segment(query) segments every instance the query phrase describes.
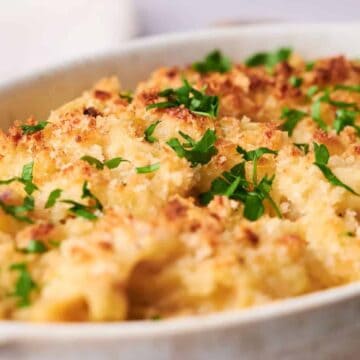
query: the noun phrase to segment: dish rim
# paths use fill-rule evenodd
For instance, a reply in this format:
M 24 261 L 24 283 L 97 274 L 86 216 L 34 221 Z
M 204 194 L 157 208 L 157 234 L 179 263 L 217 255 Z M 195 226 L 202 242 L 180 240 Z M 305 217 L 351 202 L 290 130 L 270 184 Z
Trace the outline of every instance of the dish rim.
M 345 285 L 287 299 L 280 300 L 267 304 L 251 308 L 221 312 L 208 315 L 197 315 L 159 321 L 146 321 L 106 323 L 28 323 L 16 321 L 0 321 L 0 344 L 13 340 L 30 341 L 45 339 L 59 340 L 110 339 L 129 339 L 178 335 L 231 327 L 274 319 L 288 315 L 303 312 L 350 299 L 360 295 L 360 282 L 356 282 Z M 100 62 L 111 57 L 122 56 L 130 52 L 145 51 L 150 48 L 165 46 L 170 42 L 174 45 L 190 41 L 197 41 L 214 39 L 239 34 L 245 35 L 249 33 L 260 34 L 266 31 L 276 34 L 281 34 L 289 31 L 298 34 L 307 34 L 323 32 L 331 27 L 331 31 L 343 30 L 344 31 L 355 30 L 360 33 L 360 22 L 347 23 L 335 22 L 325 22 L 320 24 L 306 23 L 256 24 L 223 28 L 158 35 L 132 40 L 124 44 L 121 49 L 89 57 L 83 57 L 64 63 L 59 66 L 48 66 L 44 70 L 0 84 L 0 92 L 4 93 L 20 86 L 28 84 L 46 76 L 92 62 Z

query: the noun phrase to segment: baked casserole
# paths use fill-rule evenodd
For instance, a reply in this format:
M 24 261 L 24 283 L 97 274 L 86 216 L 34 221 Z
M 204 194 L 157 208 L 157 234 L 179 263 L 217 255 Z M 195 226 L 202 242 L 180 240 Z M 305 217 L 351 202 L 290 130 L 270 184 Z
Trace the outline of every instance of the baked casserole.
M 116 78 L 103 79 L 80 97 L 52 112 L 47 120 L 30 118 L 23 123 L 18 121 L 6 132 L 0 134 L 0 318 L 29 321 L 118 321 L 142 319 L 155 320 L 251 307 L 360 280 L 360 61 L 338 56 L 307 62 L 289 48 L 282 48 L 271 52 L 254 54 L 243 63 L 233 63 L 217 49 L 198 61 L 183 68 L 173 67 L 160 68 L 131 92 L 122 89 Z

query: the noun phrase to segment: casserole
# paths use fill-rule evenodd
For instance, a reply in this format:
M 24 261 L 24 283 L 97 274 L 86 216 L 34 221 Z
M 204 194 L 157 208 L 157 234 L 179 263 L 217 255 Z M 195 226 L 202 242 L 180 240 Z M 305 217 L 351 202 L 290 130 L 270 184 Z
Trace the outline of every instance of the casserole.
M 358 325 L 353 314 L 359 302 L 355 296 L 358 287 L 356 284 L 251 310 L 210 316 L 203 318 L 163 321 L 165 322 L 110 325 L 44 325 L 2 324 L 4 357 L 49 357 L 56 352 L 56 344 L 61 347 L 62 353 L 69 358 L 87 354 L 94 357 L 106 354 L 126 358 L 152 356 L 156 358 L 198 358 L 207 357 L 211 354 L 216 358 L 258 357 L 262 354 L 278 358 L 289 356 L 303 358 L 312 354 L 315 347 L 328 354 L 351 355 L 355 349 L 355 336 Z M 278 26 L 265 26 L 226 30 L 209 33 L 181 35 L 137 42 L 128 46 L 118 53 L 82 62 L 4 87 L 0 95 L 0 113 L 4 120 L 4 127 L 15 118 L 25 118 L 29 113 L 42 118 L 46 111 L 73 97 L 101 76 L 118 74 L 125 86 L 131 88 L 151 70 L 163 64 L 188 63 L 200 57 L 213 48 L 220 48 L 234 59 L 241 59 L 255 51 L 268 50 L 285 45 L 291 45 L 300 53 L 309 58 L 341 53 L 356 57 L 354 46 L 359 27 L 354 25 L 310 26 L 303 27 L 282 25 Z M 10 345 L 20 341 L 17 349 Z M 28 328 L 29 336 L 22 334 Z M 96 347 L 89 349 L 89 344 Z M 36 348 L 39 353 L 31 351 Z

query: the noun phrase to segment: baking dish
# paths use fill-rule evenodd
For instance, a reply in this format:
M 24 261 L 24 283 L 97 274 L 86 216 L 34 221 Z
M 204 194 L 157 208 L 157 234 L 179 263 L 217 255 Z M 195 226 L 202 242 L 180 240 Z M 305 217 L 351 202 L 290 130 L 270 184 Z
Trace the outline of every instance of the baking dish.
M 137 359 L 142 358 L 167 359 L 224 359 L 288 358 L 297 359 L 312 358 L 316 353 L 316 358 L 355 358 L 358 350 L 357 339 L 360 334 L 360 322 L 358 318 L 360 307 L 360 284 L 349 285 L 256 308 L 201 317 L 149 322 L 98 324 L 42 324 L 0 323 L 0 359 L 50 359 L 60 355 L 64 359 L 77 359 L 82 356 L 90 359 L 105 358 Z M 355 58 L 360 52 L 360 47 L 357 43 L 360 25 L 354 24 L 326 24 L 316 25 L 306 24 L 288 25 L 282 24 L 211 30 L 205 32 L 170 35 L 136 41 L 125 46 L 119 52 L 83 60 L 54 69 L 49 69 L 25 79 L 20 79 L 13 83 L 0 85 L 0 111 L 1 127 L 6 128 L 14 119 L 25 119 L 29 114 L 40 118 L 46 116 L 49 110 L 69 100 L 91 85 L 97 78 L 114 74 L 119 76 L 124 88 L 130 89 L 153 69 L 162 65 L 188 64 L 216 47 L 234 59 L 239 60 L 256 51 L 273 49 L 282 46 L 291 46 L 308 59 L 342 53 Z

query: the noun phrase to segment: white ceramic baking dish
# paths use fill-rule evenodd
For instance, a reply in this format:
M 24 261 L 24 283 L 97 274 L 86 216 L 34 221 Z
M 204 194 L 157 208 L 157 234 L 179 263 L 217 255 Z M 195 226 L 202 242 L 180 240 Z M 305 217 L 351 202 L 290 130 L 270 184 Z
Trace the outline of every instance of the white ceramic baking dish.
M 86 324 L 26 324 L 14 322 L 0 322 L 0 359 L 128 359 L 211 359 L 356 359 L 360 357 L 360 283 L 350 285 L 247 310 L 217 314 L 208 316 L 149 322 Z M 360 24 L 325 24 L 319 25 L 296 25 L 256 26 L 156 37 L 130 43 L 116 53 L 84 60 L 55 69 L 49 69 L 44 72 L 11 84 L 0 85 L 0 114 L 1 124 L 5 129 L 13 119 L 23 119 L 31 114 L 40 118 L 47 115 L 49 110 L 76 96 L 98 79 L 104 76 L 115 74 L 119 76 L 125 88 L 130 88 L 138 81 L 145 78 L 151 70 L 161 65 L 184 64 L 189 63 L 215 48 L 219 48 L 236 61 L 256 51 L 273 49 L 282 46 L 291 46 L 307 58 L 343 53 L 355 57 L 360 56 Z

